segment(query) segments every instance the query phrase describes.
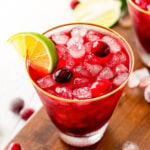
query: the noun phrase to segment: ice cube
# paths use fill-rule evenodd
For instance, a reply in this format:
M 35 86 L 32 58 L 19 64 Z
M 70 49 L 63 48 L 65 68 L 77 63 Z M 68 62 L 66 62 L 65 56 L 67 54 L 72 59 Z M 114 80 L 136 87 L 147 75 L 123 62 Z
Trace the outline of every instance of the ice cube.
M 69 69 L 73 69 L 76 64 L 75 60 L 69 55 L 68 55 L 67 59 L 65 61 L 65 67 Z
M 91 42 L 87 42 L 84 46 L 87 53 L 90 53 L 91 52 L 92 46 L 93 44 Z
M 144 88 L 148 86 L 150 86 L 150 76 L 145 76 L 147 77 L 142 78 L 140 81 L 139 87 Z
M 115 69 L 115 73 L 118 74 L 126 72 L 128 72 L 128 68 L 123 64 L 120 64 L 116 66 Z
M 69 53 L 72 57 L 77 59 L 80 58 L 84 57 L 85 53 L 85 48 L 82 44 L 78 43 L 68 46 L 68 51 Z
M 150 87 L 149 85 L 146 89 L 145 87 L 144 96 L 145 100 L 149 103 L 150 103 Z
M 150 4 L 148 5 L 147 6 L 147 10 L 150 11 Z
M 67 47 L 63 45 L 56 45 L 56 47 L 59 57 L 62 57 L 67 51 Z
M 123 52 L 119 52 L 117 53 L 116 54 L 117 58 L 118 56 L 119 62 L 119 63 L 123 63 L 127 61 L 127 58 L 125 53 Z
M 134 72 L 133 73 L 132 72 L 128 82 L 128 86 L 131 88 L 134 88 L 138 86 L 140 82 L 140 81 L 136 76 Z
M 67 98 L 72 98 L 72 89 L 69 87 L 58 87 L 60 86 L 56 87 L 55 91 L 60 97 Z
M 99 74 L 97 79 L 99 80 L 100 79 L 104 79 L 108 80 L 114 77 L 114 74 L 112 70 L 110 69 L 112 68 L 106 67 L 99 73 L 101 74 Z
M 121 51 L 121 47 L 119 43 L 118 44 L 117 40 L 109 36 L 105 36 L 101 39 L 108 44 L 110 48 L 110 50 L 113 54 L 114 53 Z
M 122 147 L 122 150 L 139 150 L 139 147 L 137 146 L 138 145 L 130 141 L 128 141 L 124 143 Z
M 99 34 L 96 33 L 98 32 L 90 31 L 89 31 L 86 36 L 87 40 L 90 42 L 92 42 L 100 40 L 101 35 Z
M 115 86 L 119 86 L 120 85 L 127 79 L 129 74 L 127 73 L 123 73 L 121 74 L 120 74 L 116 77 L 114 78 L 113 83 Z
M 102 66 L 98 65 L 92 65 L 86 62 L 84 64 L 86 68 L 91 74 L 93 77 L 97 75 L 102 69 Z
M 134 73 L 139 80 L 141 80 L 141 79 L 150 75 L 148 69 L 146 68 L 142 68 L 137 70 L 134 72 Z
M 53 35 L 52 36 L 52 40 L 57 44 L 66 44 L 68 42 L 69 38 L 67 35 L 61 34 L 55 34 Z
M 75 37 L 75 36 L 79 36 L 84 37 L 86 35 L 87 31 L 88 30 L 84 27 L 76 27 L 72 29 L 71 34 L 71 35 Z
M 45 77 L 40 79 L 37 81 L 38 85 L 42 88 L 48 88 L 54 86 L 56 83 L 52 77 L 52 76 L 49 75 Z
M 78 78 L 78 77 L 74 79 L 74 85 L 78 87 L 80 87 L 87 86 L 89 82 L 89 80 L 90 79 L 86 78 L 81 77 L 83 78 Z
M 126 55 L 122 52 L 118 52 L 112 55 L 111 56 L 107 63 L 108 66 L 110 67 L 114 67 L 116 65 L 121 63 L 125 63 L 127 59 Z
M 86 76 L 84 77 L 89 77 L 90 75 L 90 73 L 82 66 L 76 66 L 78 67 L 74 68 L 74 72 L 78 74 L 79 75 Z
M 83 88 L 74 89 L 73 91 L 73 95 L 76 100 L 76 98 L 79 99 L 87 99 L 92 98 L 92 95 L 90 90 L 89 87 L 81 87 Z
M 67 44 L 68 47 L 70 47 L 74 45 L 81 44 L 85 43 L 84 42 L 83 38 L 81 37 L 73 37 L 71 38 L 70 38 Z

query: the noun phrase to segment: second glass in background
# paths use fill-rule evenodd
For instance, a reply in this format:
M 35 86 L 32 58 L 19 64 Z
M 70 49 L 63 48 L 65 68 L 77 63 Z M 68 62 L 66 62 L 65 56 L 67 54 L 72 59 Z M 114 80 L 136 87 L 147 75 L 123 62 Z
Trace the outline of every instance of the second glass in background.
M 150 12 L 141 8 L 134 3 L 133 0 L 127 0 L 129 11 L 132 19 L 133 25 L 136 35 L 138 47 L 138 52 L 142 60 L 146 65 L 150 67 Z

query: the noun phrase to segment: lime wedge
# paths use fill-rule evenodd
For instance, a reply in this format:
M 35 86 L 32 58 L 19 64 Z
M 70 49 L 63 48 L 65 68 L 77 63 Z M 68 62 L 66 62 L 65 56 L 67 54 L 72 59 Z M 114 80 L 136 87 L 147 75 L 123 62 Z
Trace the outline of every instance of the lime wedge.
M 85 22 L 92 23 L 100 25 L 107 27 L 111 27 L 112 26 L 119 20 L 121 13 L 121 8 L 122 4 L 120 0 L 86 0 L 77 5 L 77 6 L 74 10 L 73 15 L 75 19 L 75 21 L 80 22 Z
M 21 32 L 23 33 L 18 33 L 12 36 L 8 39 L 8 42 L 12 44 L 16 49 L 18 53 L 22 56 L 25 61 L 27 58 L 34 69 L 40 70 L 42 74 L 48 74 L 52 72 L 55 68 L 57 64 L 58 60 L 58 57 L 55 45 L 52 41 L 45 36 L 41 34 L 32 32 Z

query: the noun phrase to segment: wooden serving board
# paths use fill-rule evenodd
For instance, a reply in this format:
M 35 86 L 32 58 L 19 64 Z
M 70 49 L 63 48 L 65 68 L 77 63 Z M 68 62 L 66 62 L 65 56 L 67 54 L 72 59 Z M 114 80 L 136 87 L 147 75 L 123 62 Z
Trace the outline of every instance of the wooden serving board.
M 126 87 L 125 91 L 110 121 L 108 128 L 103 137 L 101 141 L 94 145 L 90 147 L 81 149 L 88 150 L 121 150 L 122 144 L 127 141 L 131 141 L 137 143 L 140 149 L 141 150 L 150 150 L 150 106 L 144 99 L 143 94 L 143 90 L 138 88 L 132 89 Z M 55 128 L 52 124 L 45 111 L 43 107 L 29 122 L 18 134 L 12 141 L 15 141 L 20 143 L 22 147 L 22 150 L 75 150 L 80 148 L 74 148 L 63 143 L 59 138 Z M 127 40 L 131 45 L 134 51 L 135 57 L 135 69 L 139 68 L 144 66 L 140 60 L 138 56 L 136 51 L 137 47 L 136 46 L 134 34 L 132 28 L 124 29 L 117 25 L 114 29 L 127 39 Z

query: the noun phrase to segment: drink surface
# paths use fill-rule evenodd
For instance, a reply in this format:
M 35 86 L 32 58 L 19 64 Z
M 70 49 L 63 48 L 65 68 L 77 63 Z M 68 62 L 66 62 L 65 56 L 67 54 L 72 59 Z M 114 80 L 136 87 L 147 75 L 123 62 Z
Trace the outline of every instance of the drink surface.
M 68 99 L 88 99 L 98 97 L 106 94 L 112 91 L 117 88 L 128 78 L 129 72 L 129 57 L 122 43 L 115 37 L 99 31 L 80 26 L 78 26 L 69 30 L 65 30 L 60 32 L 54 33 L 48 37 L 55 43 L 59 57 L 59 61 L 57 66 L 53 73 L 42 78 L 34 69 L 29 66 L 29 72 L 32 78 L 37 84 L 41 88 L 47 92 L 56 96 L 61 97 Z
M 145 10 L 150 11 L 150 0 L 132 0 L 136 5 Z

